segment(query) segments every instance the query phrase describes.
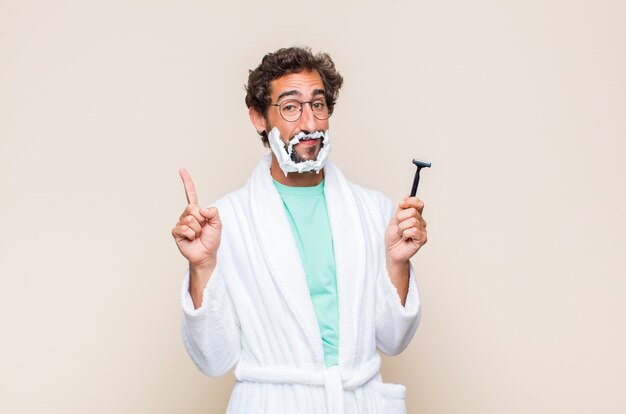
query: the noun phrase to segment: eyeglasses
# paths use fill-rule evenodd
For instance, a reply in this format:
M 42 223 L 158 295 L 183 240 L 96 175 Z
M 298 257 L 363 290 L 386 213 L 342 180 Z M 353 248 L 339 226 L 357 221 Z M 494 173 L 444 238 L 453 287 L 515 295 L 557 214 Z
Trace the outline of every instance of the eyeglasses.
M 311 101 L 303 102 L 294 99 L 290 99 L 276 104 L 268 104 L 271 106 L 278 106 L 281 117 L 286 121 L 291 122 L 297 121 L 302 115 L 304 104 L 309 104 L 315 118 L 319 120 L 325 120 L 329 118 L 332 113 L 330 111 L 324 99 L 319 99 Z

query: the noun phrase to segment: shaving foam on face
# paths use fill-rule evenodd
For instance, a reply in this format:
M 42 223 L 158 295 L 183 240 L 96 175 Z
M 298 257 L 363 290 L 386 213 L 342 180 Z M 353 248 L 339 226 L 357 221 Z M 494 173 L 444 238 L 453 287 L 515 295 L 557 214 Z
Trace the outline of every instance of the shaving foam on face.
M 318 173 L 324 166 L 330 149 L 329 134 L 328 129 L 324 132 L 318 131 L 308 134 L 300 132 L 294 138 L 290 140 L 287 146 L 281 139 L 279 129 L 274 127 L 268 135 L 270 147 L 277 159 L 280 167 L 283 171 L 286 177 L 291 172 L 295 172 L 299 173 L 311 171 Z M 293 147 L 301 141 L 306 139 L 323 139 L 322 146 L 314 160 L 307 160 L 300 162 L 294 162 L 291 157 L 294 151 Z

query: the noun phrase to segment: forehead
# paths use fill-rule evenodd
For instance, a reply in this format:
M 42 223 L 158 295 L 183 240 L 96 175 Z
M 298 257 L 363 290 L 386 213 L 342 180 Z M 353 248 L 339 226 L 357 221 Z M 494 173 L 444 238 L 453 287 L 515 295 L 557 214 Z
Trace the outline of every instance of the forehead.
M 280 95 L 286 92 L 294 92 L 289 95 L 302 96 L 307 97 L 324 90 L 323 83 L 318 72 L 313 70 L 308 70 L 284 75 L 270 82 L 271 98 L 275 99 Z

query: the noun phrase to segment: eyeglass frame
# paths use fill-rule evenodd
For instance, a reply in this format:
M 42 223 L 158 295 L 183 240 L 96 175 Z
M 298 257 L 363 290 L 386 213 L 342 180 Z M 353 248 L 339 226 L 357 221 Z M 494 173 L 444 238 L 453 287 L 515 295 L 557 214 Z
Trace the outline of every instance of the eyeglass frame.
M 328 117 L 324 118 L 320 118 L 316 116 L 314 109 L 313 111 L 312 103 L 319 101 L 317 100 L 304 101 L 300 101 L 294 98 L 289 98 L 291 99 L 287 99 L 280 103 L 271 103 L 267 106 L 278 106 L 280 116 L 287 122 L 297 122 L 301 117 L 304 110 L 304 104 L 308 104 L 312 111 L 313 115 L 316 119 L 321 121 L 329 119 L 333 113 L 332 106 L 334 102 L 330 104 L 324 99 L 324 103 L 328 109 Z M 282 113 L 281 106 L 284 103 L 289 101 L 294 101 L 300 104 L 299 116 L 295 120 L 290 120 L 286 119 Z

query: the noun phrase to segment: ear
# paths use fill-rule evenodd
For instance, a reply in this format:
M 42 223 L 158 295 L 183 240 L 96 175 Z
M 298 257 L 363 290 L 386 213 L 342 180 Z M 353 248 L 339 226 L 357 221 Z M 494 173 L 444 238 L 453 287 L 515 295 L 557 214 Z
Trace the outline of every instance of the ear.
M 260 133 L 264 131 L 268 132 L 267 131 L 267 123 L 265 117 L 254 108 L 250 106 L 249 111 L 249 116 L 252 123 L 256 130 Z

